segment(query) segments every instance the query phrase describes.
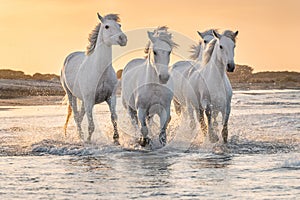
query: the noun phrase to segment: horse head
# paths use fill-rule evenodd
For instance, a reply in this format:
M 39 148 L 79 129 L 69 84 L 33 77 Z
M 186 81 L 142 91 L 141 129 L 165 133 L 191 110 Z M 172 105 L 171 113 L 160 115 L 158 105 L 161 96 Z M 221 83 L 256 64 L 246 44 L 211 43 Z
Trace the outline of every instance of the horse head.
M 198 35 L 200 36 L 201 40 L 198 45 L 192 45 L 191 47 L 191 51 L 189 51 L 193 54 L 189 57 L 194 60 L 195 60 L 199 58 L 201 61 L 203 53 L 206 47 L 209 43 L 209 42 L 215 38 L 213 34 L 213 30 L 215 29 L 210 29 L 208 30 L 203 32 L 197 31 Z
M 98 13 L 98 17 L 101 22 L 101 26 L 99 32 L 100 32 L 102 36 L 102 40 L 105 44 L 110 46 L 112 45 L 116 45 L 125 46 L 127 43 L 127 36 L 123 33 L 121 29 L 121 25 L 119 24 L 120 20 L 119 16 L 115 14 L 110 14 L 103 17 Z
M 170 76 L 169 73 L 168 69 L 170 59 L 170 55 L 172 51 L 173 47 L 178 46 L 172 40 L 172 34 L 167 31 L 167 27 L 159 27 L 153 32 L 148 32 L 148 38 L 150 39 L 151 43 L 151 50 L 153 50 L 149 52 L 149 57 L 158 75 L 159 81 L 162 84 L 166 84 L 168 81 Z
M 213 38 L 214 40 L 214 36 L 213 31 L 217 31 L 213 29 L 211 29 L 203 32 L 197 31 L 197 32 L 203 41 L 204 45 L 203 48 L 204 50 L 206 46 Z
M 234 51 L 236 39 L 237 34 L 238 36 L 238 31 L 234 32 L 227 30 L 222 33 L 224 34 L 220 34 L 214 31 L 213 32 L 214 36 L 218 39 L 216 50 L 217 50 L 217 55 L 218 61 L 222 63 L 223 66 L 226 66 L 226 70 L 229 72 L 233 72 L 235 68 L 234 55 Z

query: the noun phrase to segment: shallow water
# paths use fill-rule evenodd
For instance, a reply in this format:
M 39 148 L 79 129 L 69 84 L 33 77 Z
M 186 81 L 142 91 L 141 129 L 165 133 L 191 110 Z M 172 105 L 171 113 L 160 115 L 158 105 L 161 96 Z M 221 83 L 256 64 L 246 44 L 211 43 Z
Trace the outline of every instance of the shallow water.
M 77 138 L 74 122 L 70 123 L 67 136 L 63 136 L 62 129 L 66 110 L 65 106 L 0 107 L 0 170 L 0 193 L 1 199 L 131 199 L 297 199 L 300 195 L 300 100 L 300 91 L 290 90 L 276 90 L 264 91 L 238 91 L 234 93 L 232 104 L 232 111 L 229 126 L 229 142 L 227 146 L 220 144 L 210 144 L 199 132 L 199 126 L 194 130 L 190 130 L 181 119 L 173 114 L 168 133 L 168 145 L 164 148 L 159 148 L 157 140 L 155 118 L 151 128 L 154 150 L 142 149 L 135 144 L 138 133 L 131 125 L 119 102 L 118 107 L 120 138 L 121 146 L 116 146 L 111 143 L 112 132 L 107 105 L 102 104 L 95 107 L 96 130 L 93 136 L 91 144 L 83 143 Z M 85 122 L 83 128 L 87 129 Z

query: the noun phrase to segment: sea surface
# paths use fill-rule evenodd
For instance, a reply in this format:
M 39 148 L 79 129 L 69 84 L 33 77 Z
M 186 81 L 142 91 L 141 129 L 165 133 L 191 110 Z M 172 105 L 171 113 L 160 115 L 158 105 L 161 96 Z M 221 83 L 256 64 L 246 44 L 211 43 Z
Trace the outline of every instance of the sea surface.
M 7 199 L 300 199 L 300 90 L 254 90 L 252 91 L 235 91 L 232 102 L 232 110 L 229 122 L 229 140 L 227 146 L 221 143 L 211 144 L 201 132 L 198 125 L 193 129 L 189 128 L 189 123 L 177 116 L 172 107 L 172 118 L 167 132 L 168 140 L 166 147 L 160 147 L 158 140 L 158 119 L 154 118 L 151 124 L 150 135 L 152 139 L 152 147 L 142 148 L 136 143 L 140 132 L 132 125 L 118 98 L 118 123 L 120 135 L 120 146 L 115 146 L 112 141 L 112 127 L 107 105 L 103 104 L 95 106 L 94 114 L 96 129 L 91 143 L 84 142 L 78 139 L 75 123 L 71 119 L 65 137 L 63 130 L 66 113 L 66 105 L 40 106 L 0 106 L 0 199 Z M 87 124 L 84 118 L 83 128 L 87 133 Z

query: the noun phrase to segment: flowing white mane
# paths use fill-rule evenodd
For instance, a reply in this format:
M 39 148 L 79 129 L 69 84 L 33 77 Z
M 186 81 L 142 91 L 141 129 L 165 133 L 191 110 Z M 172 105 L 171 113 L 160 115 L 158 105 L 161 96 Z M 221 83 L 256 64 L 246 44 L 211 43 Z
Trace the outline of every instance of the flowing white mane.
M 203 55 L 202 64 L 203 66 L 207 64 L 210 60 L 215 47 L 215 45 L 217 41 L 217 39 L 212 39 L 214 40 L 210 41 L 206 47 L 206 48 Z
M 100 24 L 99 22 L 89 35 L 88 41 L 90 42 L 86 48 L 86 55 L 88 55 L 92 54 L 94 50 L 96 45 L 99 32 L 101 26 L 101 22 Z M 120 22 L 120 18 L 119 18 L 118 14 L 109 14 L 103 17 L 104 20 L 113 20 L 117 22 Z
M 168 27 L 166 26 L 159 26 L 158 28 L 153 31 L 154 35 L 154 37 L 156 37 L 165 42 L 172 48 L 176 47 L 179 45 L 175 43 L 172 39 L 172 35 L 169 31 L 168 33 Z M 150 47 L 151 43 L 151 41 L 148 41 L 148 43 L 146 45 L 144 52 L 147 54 L 146 56 L 146 58 L 149 52 Z
M 189 57 L 194 60 L 195 60 L 199 57 L 201 50 L 202 46 L 201 48 L 202 42 L 203 41 L 199 41 L 198 45 L 192 45 L 191 48 L 190 52 L 193 54 Z

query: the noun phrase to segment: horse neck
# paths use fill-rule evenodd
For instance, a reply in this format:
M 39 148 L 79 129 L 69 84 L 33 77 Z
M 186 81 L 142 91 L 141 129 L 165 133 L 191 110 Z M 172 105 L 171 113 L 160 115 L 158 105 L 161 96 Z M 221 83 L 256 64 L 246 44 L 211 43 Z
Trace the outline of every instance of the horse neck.
M 151 56 L 149 53 L 148 57 L 146 69 L 146 81 L 148 82 L 157 83 L 159 82 L 158 75 L 155 69 L 155 64 L 152 60 L 151 62 Z
M 202 64 L 202 61 L 204 49 L 202 44 L 200 44 L 199 48 L 200 48 L 198 56 L 195 61 L 194 67 L 196 68 L 194 69 L 201 70 L 202 70 L 205 65 Z
M 89 56 L 92 61 L 93 59 L 93 65 L 91 65 L 91 67 L 93 66 L 94 67 L 99 71 L 103 72 L 107 67 L 111 66 L 112 60 L 112 46 L 110 45 L 106 45 L 103 41 L 102 37 L 100 32 L 97 39 L 97 41 L 94 52 Z
M 201 63 L 202 61 L 203 52 L 204 50 L 202 45 L 200 43 L 200 47 L 198 48 L 200 48 L 198 57 L 197 58 L 195 61 L 197 63 Z

